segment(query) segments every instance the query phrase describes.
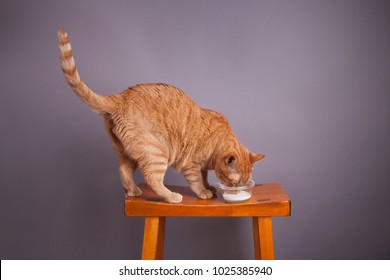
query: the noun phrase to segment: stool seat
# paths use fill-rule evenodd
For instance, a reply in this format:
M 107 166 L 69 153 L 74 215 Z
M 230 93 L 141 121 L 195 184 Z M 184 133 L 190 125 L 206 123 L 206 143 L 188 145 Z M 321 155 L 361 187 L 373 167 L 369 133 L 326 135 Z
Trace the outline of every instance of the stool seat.
M 139 186 L 142 190 L 142 196 L 126 198 L 125 203 L 125 216 L 144 216 L 145 220 L 144 237 L 142 259 L 162 259 L 163 255 L 164 234 L 165 224 L 165 217 L 252 217 L 253 221 L 253 227 L 255 254 L 255 259 L 274 259 L 274 254 L 272 232 L 272 223 L 271 218 L 274 216 L 291 216 L 291 204 L 290 199 L 281 186 L 276 183 L 257 184 L 253 189 L 252 196 L 249 200 L 238 203 L 229 203 L 225 202 L 222 196 L 222 192 L 218 189 L 214 198 L 205 200 L 198 198 L 189 187 L 172 186 L 166 185 L 170 190 L 179 193 L 184 196 L 182 202 L 177 204 L 172 204 L 164 202 L 146 185 Z

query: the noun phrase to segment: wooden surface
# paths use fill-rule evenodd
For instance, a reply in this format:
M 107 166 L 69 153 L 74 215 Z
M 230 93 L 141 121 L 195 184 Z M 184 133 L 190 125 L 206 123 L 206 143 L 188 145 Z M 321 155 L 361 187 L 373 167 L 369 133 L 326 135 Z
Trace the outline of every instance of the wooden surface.
M 145 185 L 139 185 L 143 192 L 141 197 L 126 198 L 125 203 L 125 216 L 132 216 L 158 217 L 175 216 L 179 217 L 188 216 L 225 217 L 227 216 L 234 217 L 260 217 L 283 216 L 290 216 L 291 212 L 291 204 L 290 199 L 281 186 L 276 183 L 265 183 L 267 184 L 256 185 L 253 189 L 252 197 L 247 201 L 239 203 L 228 203 L 223 200 L 221 191 L 219 189 L 215 197 L 211 199 L 204 200 L 197 198 L 189 187 L 167 186 L 171 191 L 180 193 L 183 197 L 183 201 L 178 204 L 172 204 L 164 202 L 154 194 L 151 188 Z

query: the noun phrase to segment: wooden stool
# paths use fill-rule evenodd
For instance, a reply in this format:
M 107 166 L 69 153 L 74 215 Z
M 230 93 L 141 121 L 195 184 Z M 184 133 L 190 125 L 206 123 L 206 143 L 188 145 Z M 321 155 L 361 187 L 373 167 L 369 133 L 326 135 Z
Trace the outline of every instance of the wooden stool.
M 145 185 L 140 186 L 143 192 L 142 197 L 128 198 L 125 201 L 125 216 L 145 216 L 144 236 L 142 254 L 142 259 L 146 260 L 163 258 L 165 217 L 252 217 L 253 223 L 253 231 L 255 259 L 274 259 L 274 251 L 272 229 L 272 216 L 290 216 L 291 212 L 291 203 L 289 198 L 280 185 L 275 183 L 268 183 L 253 187 L 252 197 L 248 200 L 240 203 L 226 203 L 223 199 L 219 189 L 217 195 L 213 199 L 203 200 L 196 197 L 189 187 L 166 186 L 172 191 L 177 192 L 183 195 L 183 201 L 178 204 L 171 204 L 161 201 L 150 188 Z

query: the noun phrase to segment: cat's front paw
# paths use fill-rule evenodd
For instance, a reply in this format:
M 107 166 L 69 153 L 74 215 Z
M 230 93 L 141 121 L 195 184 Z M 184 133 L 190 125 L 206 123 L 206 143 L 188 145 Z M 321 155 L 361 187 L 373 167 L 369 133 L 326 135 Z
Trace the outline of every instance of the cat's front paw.
M 183 196 L 178 193 L 173 192 L 166 198 L 165 199 L 166 201 L 170 203 L 180 203 L 182 201 L 183 197 Z
M 209 199 L 213 197 L 213 192 L 211 190 L 207 189 L 203 191 L 199 194 L 198 195 L 199 198 L 204 199 Z
M 217 191 L 216 187 L 209 185 L 207 185 L 206 188 L 212 192 L 214 194 L 218 193 L 217 192 Z

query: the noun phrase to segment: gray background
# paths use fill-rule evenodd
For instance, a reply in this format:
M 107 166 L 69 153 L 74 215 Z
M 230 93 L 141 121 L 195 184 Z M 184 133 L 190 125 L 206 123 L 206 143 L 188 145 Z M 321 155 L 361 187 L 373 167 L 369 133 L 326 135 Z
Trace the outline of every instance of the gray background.
M 249 149 L 267 155 L 266 159 L 255 167 L 254 178 L 257 182 L 279 182 L 292 198 L 292 217 L 274 219 L 274 236 L 277 259 L 390 259 L 390 253 L 390 171 L 389 134 L 390 108 L 390 6 L 387 1 L 60 1 L 0 1 L 0 107 L 1 142 L 0 150 L 0 258 L 6 259 L 140 259 L 143 229 L 143 218 L 126 218 L 123 214 L 123 194 L 117 169 L 117 160 L 100 118 L 78 99 L 65 82 L 59 67 L 56 33 L 61 25 L 69 32 L 77 64 L 82 77 L 91 88 L 100 93 L 114 94 L 131 85 L 144 82 L 166 82 L 181 87 L 198 105 L 220 111 L 228 118 L 237 136 Z M 227 219 L 223 218 L 177 218 L 167 220 L 165 257 L 169 259 L 248 259 L 253 258 L 251 220 L 244 218 Z M 168 184 L 184 184 L 184 179 L 171 169 L 165 179 Z M 142 177 L 137 173 L 136 182 L 142 182 Z

